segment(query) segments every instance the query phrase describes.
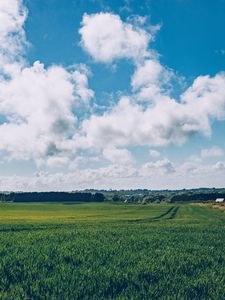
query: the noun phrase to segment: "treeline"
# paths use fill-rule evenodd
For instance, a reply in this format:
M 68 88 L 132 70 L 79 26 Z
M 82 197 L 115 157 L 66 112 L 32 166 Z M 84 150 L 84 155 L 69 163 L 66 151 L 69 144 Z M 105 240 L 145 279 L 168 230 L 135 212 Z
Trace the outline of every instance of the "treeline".
M 207 201 L 214 201 L 218 198 L 225 198 L 225 193 L 219 193 L 215 192 L 213 193 L 209 193 L 205 192 L 207 193 L 182 193 L 175 195 L 172 196 L 170 200 L 170 202 L 174 203 L 175 202 L 188 202 Z
M 142 193 L 136 194 L 138 193 L 130 194 L 124 194 L 124 192 L 120 193 L 120 191 L 118 191 L 113 194 L 109 195 L 105 195 L 107 200 L 115 202 L 134 203 L 146 204 L 149 203 L 160 203 L 164 202 L 167 203 L 171 203 L 180 202 L 178 203 L 187 202 L 197 202 L 214 201 L 218 198 L 225 198 L 225 189 L 202 189 L 202 192 L 199 188 L 198 190 L 191 190 L 169 191 L 168 192 L 162 191 L 153 191 L 155 192 L 149 191 L 148 195 L 146 192 L 141 194 Z
M 225 189 L 193 189 L 191 190 L 179 190 L 173 191 L 165 190 L 161 191 L 141 190 L 131 190 L 109 191 L 105 194 L 104 191 L 100 191 L 92 190 L 94 191 L 72 192 L 9 192 L 11 193 L 4 192 L 0 193 L 0 201 L 23 202 L 97 202 L 110 201 L 114 202 L 135 203 L 141 204 L 154 203 L 161 203 L 165 202 L 169 203 L 182 202 L 191 202 L 214 201 L 218 198 L 225 198 Z
M 74 193 L 66 192 L 21 192 L 15 193 L 17 192 L 14 192 L 10 193 L 1 193 L 0 196 L 0 201 L 22 202 L 103 202 L 105 198 L 103 194 L 101 193 L 94 193 L 96 194 L 81 192 L 72 192 Z

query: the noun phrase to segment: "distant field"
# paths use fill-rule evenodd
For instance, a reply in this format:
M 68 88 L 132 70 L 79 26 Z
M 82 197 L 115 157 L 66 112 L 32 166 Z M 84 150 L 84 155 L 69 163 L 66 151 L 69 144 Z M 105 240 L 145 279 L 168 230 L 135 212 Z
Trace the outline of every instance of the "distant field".
M 223 211 L 196 205 L 170 205 L 163 204 L 141 205 L 131 205 L 102 203 L 78 204 L 0 203 L 0 299 L 220 299 L 225 299 L 224 278 L 225 273 L 224 234 L 225 215 Z

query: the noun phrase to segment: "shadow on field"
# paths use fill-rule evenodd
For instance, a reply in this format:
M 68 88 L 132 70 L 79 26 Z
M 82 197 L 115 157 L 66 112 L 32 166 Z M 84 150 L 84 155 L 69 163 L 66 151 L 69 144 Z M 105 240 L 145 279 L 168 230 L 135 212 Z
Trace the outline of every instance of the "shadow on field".
M 46 226 L 40 227 L 42 226 L 36 227 L 29 226 L 27 227 L 18 226 L 12 227 L 5 227 L 4 229 L 4 227 L 0 229 L 0 233 L 15 232 L 23 232 L 30 231 L 28 232 L 35 231 L 42 231 L 52 229 L 56 229 L 60 228 L 65 225 L 63 224 L 64 225 L 59 224 L 59 225 L 50 226 Z

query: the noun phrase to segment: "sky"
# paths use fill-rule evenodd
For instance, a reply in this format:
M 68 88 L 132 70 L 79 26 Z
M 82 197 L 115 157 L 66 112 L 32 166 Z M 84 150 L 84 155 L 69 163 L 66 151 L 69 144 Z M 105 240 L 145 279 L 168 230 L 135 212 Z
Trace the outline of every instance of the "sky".
M 66 191 L 86 189 L 176 189 L 206 187 L 224 187 L 225 169 L 225 0 L 123 0 L 119 1 L 107 0 L 0 0 L 0 191 Z

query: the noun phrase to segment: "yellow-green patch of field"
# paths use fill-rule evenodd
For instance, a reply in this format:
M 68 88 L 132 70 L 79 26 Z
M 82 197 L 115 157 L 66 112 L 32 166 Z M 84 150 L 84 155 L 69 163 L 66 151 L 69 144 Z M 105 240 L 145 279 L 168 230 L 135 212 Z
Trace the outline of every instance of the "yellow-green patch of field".
M 221 212 L 225 212 L 225 203 L 196 203 L 198 204 L 194 204 L 192 205 L 197 205 L 199 206 L 211 208 L 220 210 Z
M 214 204 L 213 203 L 212 208 L 218 209 L 223 212 L 225 212 L 225 205 L 223 204 Z
M 63 203 L 65 204 L 49 203 L 0 203 L 0 223 L 34 222 L 49 223 L 68 223 L 80 221 L 100 221 L 98 222 L 121 220 L 136 220 L 150 218 L 155 218 L 162 214 L 166 213 L 171 206 L 169 205 L 134 205 L 130 204 L 126 205 L 121 204 L 99 203 L 79 204 Z

